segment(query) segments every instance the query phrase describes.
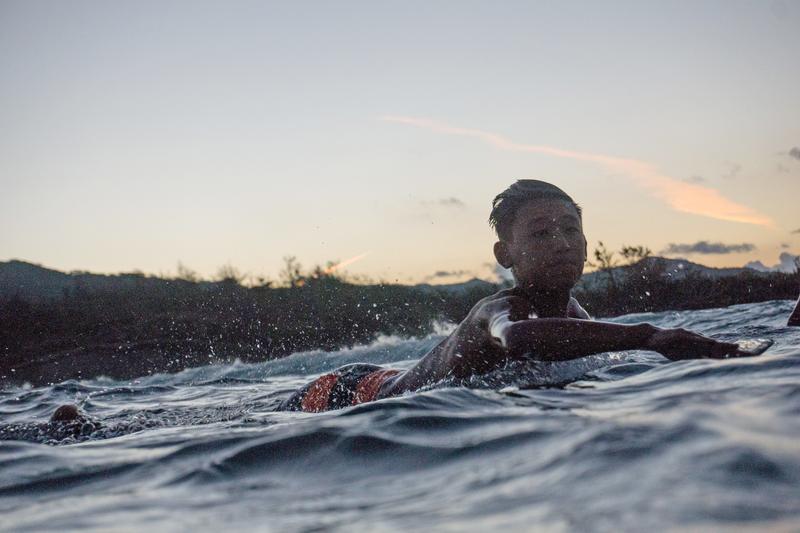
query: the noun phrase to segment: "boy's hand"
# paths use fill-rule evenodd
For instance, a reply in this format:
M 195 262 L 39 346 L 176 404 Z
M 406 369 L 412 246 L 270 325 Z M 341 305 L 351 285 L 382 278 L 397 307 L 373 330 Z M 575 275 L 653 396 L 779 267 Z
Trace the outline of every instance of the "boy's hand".
M 499 292 L 483 300 L 476 305 L 471 313 L 472 319 L 479 322 L 484 329 L 489 322 L 498 314 L 507 311 L 509 312 L 509 320 L 514 321 L 527 319 L 530 311 L 530 304 L 528 300 L 512 289 L 508 289 Z
M 511 288 L 485 298 L 475 305 L 467 317 L 450 336 L 443 348 L 443 361 L 450 374 L 460 377 L 488 371 L 500 364 L 507 355 L 499 342 L 491 336 L 489 325 L 492 321 L 507 314 L 508 320 L 512 322 L 528 318 L 530 307 L 529 301 Z
M 657 329 L 648 340 L 646 349 L 658 352 L 673 361 L 689 359 L 704 358 L 722 359 L 732 357 L 748 357 L 754 354 L 741 351 L 736 344 L 722 342 L 682 329 Z

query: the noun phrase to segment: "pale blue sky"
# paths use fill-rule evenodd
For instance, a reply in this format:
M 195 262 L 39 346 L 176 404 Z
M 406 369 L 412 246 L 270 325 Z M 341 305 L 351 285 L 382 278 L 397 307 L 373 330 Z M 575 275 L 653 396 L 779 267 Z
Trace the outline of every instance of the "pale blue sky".
M 612 247 L 638 242 L 659 251 L 671 243 L 718 242 L 755 244 L 755 251 L 690 257 L 711 265 L 741 265 L 755 258 L 774 265 L 781 251 L 800 253 L 799 215 L 800 161 L 787 153 L 800 143 L 800 70 L 800 2 L 107 2 L 0 2 L 0 260 L 19 258 L 66 270 L 169 272 L 181 261 L 208 276 L 227 262 L 254 274 L 277 275 L 283 255 L 294 254 L 307 265 L 369 253 L 347 270 L 379 278 L 418 281 L 439 270 L 485 273 L 493 240 L 486 221 L 492 197 L 517 178 L 542 178 L 562 186 L 584 206 L 586 233 L 592 245 L 600 238 Z M 466 128 L 501 136 L 511 142 L 637 160 L 668 179 L 653 189 L 652 178 L 611 165 L 490 144 L 485 137 L 456 134 L 452 128 Z M 732 221 L 708 202 L 690 212 L 680 207 L 695 190 L 666 191 L 691 179 L 767 223 Z M 386 115 L 434 122 L 435 128 L 380 119 Z

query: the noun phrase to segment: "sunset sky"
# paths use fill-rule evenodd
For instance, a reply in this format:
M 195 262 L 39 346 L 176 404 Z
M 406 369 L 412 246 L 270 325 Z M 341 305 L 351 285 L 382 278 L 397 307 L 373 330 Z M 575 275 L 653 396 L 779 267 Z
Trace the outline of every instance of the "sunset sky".
M 612 249 L 631 243 L 712 266 L 741 266 L 754 259 L 775 266 L 781 253 L 800 254 L 800 1 L 573 2 L 284 2 L 0 1 L 0 260 L 20 259 L 67 271 L 174 273 L 179 261 L 208 277 L 226 263 L 252 274 L 276 278 L 286 255 L 295 255 L 306 267 L 339 259 L 350 273 L 398 282 L 448 282 L 492 274 L 492 234 L 486 222 L 493 197 L 518 178 L 546 179 L 565 189 L 583 206 L 585 232 L 592 248 L 601 239 Z

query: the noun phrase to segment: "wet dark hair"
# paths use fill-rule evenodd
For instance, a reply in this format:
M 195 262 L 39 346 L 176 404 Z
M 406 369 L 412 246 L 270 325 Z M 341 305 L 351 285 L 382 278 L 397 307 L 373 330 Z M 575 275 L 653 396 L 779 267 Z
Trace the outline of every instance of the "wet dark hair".
M 508 241 L 511 237 L 510 230 L 518 210 L 530 200 L 547 198 L 560 199 L 570 203 L 576 210 L 579 218 L 582 218 L 582 211 L 579 205 L 566 193 L 556 186 L 541 180 L 525 179 L 517 181 L 505 190 L 496 196 L 492 203 L 492 209 L 489 219 L 490 226 L 494 229 L 501 240 Z

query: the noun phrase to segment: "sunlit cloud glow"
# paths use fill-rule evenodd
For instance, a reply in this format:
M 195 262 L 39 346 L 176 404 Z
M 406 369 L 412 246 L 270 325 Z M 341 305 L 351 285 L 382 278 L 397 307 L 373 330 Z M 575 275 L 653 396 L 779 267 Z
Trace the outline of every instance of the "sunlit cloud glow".
M 362 259 L 367 256 L 371 252 L 366 252 L 342 261 L 326 268 L 324 271 L 325 274 L 330 274 L 341 268 L 343 268 L 356 262 Z
M 774 222 L 768 217 L 747 206 L 735 202 L 726 198 L 717 190 L 695 183 L 690 183 L 664 175 L 653 165 L 646 162 L 600 154 L 580 152 L 543 145 L 520 144 L 494 133 L 473 129 L 456 127 L 426 118 L 395 116 L 382 116 L 380 120 L 414 126 L 445 134 L 472 137 L 502 150 L 534 153 L 598 164 L 608 170 L 623 175 L 677 211 L 723 220 L 766 226 L 773 226 Z

